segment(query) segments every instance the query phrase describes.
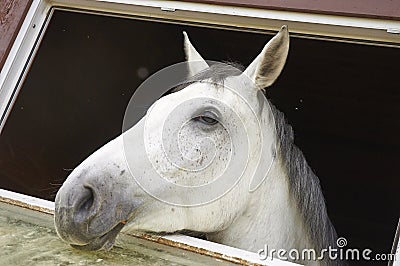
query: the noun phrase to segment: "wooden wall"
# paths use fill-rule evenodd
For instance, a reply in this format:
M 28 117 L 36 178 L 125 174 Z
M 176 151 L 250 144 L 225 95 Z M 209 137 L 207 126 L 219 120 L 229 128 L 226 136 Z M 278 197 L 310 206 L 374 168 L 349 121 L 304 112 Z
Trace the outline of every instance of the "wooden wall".
M 14 41 L 22 24 L 24 18 L 33 0 L 0 0 L 0 69 L 2 68 L 9 52 Z

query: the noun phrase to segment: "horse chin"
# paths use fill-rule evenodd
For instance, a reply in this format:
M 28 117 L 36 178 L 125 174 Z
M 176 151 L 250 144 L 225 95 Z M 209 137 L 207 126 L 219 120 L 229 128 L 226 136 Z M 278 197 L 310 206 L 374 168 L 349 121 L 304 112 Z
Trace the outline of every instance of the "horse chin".
M 93 240 L 87 244 L 83 245 L 70 244 L 72 247 L 81 250 L 93 251 L 102 249 L 107 251 L 111 249 L 113 246 L 115 242 L 115 240 L 118 234 L 122 229 L 125 226 L 121 223 L 120 223 L 114 227 L 108 232 L 101 236 L 97 237 Z

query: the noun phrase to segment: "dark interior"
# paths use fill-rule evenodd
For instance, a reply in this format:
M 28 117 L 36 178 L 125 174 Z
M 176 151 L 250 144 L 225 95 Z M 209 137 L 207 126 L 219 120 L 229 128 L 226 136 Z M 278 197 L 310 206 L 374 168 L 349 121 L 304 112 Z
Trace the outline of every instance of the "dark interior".
M 0 136 L 0 187 L 54 201 L 55 193 L 72 169 L 98 148 L 121 133 L 123 116 L 127 103 L 135 90 L 147 76 L 167 66 L 184 60 L 182 31 L 186 30 L 197 49 L 206 59 L 220 61 L 232 61 L 248 65 L 272 36 L 267 35 L 146 21 L 57 10 L 54 14 L 10 115 Z M 312 168 L 320 178 L 330 217 L 340 236 L 346 237 L 351 248 L 370 248 L 376 253 L 390 253 L 399 215 L 400 125 L 400 79 L 399 72 L 400 48 L 392 48 L 297 38 L 292 38 L 289 58 L 281 77 L 268 91 L 269 99 L 284 113 L 295 131 L 295 141 L 305 155 Z M 388 263 L 373 261 L 373 265 L 385 265 Z M 364 260 L 350 265 L 366 265 Z

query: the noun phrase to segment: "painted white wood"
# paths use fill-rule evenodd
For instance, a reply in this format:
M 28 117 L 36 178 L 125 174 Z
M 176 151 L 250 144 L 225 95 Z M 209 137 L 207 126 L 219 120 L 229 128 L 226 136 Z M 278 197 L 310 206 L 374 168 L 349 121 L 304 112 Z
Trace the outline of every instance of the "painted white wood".
M 400 242 L 399 245 L 398 244 L 397 249 L 395 255 L 395 259 L 393 265 L 394 266 L 400 266 Z
M 396 232 L 394 241 L 393 248 L 392 250 L 394 254 L 394 258 L 392 266 L 400 266 L 400 218 L 399 220 Z M 390 266 L 390 263 L 389 264 Z
M 252 18 L 258 18 L 285 21 L 303 22 L 308 23 L 330 25 L 351 27 L 377 29 L 383 29 L 383 30 L 400 28 L 400 22 L 392 20 L 375 19 L 367 18 L 358 18 L 354 17 L 307 13 L 252 8 L 217 5 L 179 1 L 142 0 L 57 0 L 52 1 L 57 5 L 67 6 L 84 7 L 112 8 L 113 4 L 148 7 L 156 8 L 165 11 L 175 12 L 182 11 L 186 11 L 206 13 L 220 15 L 225 15 Z M 102 6 L 98 5 L 98 3 L 106 3 L 110 5 Z
M 252 29 L 278 30 L 284 24 L 288 25 L 291 33 L 315 34 L 318 35 L 373 40 L 400 43 L 400 36 L 392 34 L 394 29 L 400 29 L 400 21 L 330 15 L 306 13 L 239 7 L 216 5 L 178 1 L 141 0 L 55 0 L 52 2 L 59 6 L 72 6 L 76 8 L 86 8 L 101 11 L 110 11 L 122 14 L 127 14 L 140 15 L 147 14 L 154 18 L 169 18 L 193 22 L 210 23 L 218 25 L 224 25 L 236 27 L 244 27 Z
M 10 199 L 11 201 L 15 201 L 26 204 L 27 205 L 36 207 L 43 208 L 52 212 L 54 212 L 54 202 L 49 201 L 42 199 L 14 192 L 2 189 L 0 189 L 0 197 L 7 199 Z
M 19 32 L 0 73 L 0 117 L 4 116 L 7 117 L 11 108 L 6 109 L 10 99 L 12 98 L 14 89 L 20 86 L 19 81 L 24 79 L 24 67 L 29 68 L 30 61 L 28 61 L 29 57 L 34 55 L 35 51 L 35 43 L 40 37 L 41 28 L 46 26 L 46 18 L 50 10 L 51 6 L 47 1 L 39 0 L 33 0 L 32 4 L 27 14 Z M 0 134 L 2 128 L 5 123 L 0 123 Z M 13 97 L 11 105 L 14 102 L 16 97 Z
M 202 248 L 217 253 L 224 254 L 224 256 L 240 258 L 248 262 L 258 264 L 264 265 L 279 266 L 300 265 L 286 261 L 282 261 L 278 259 L 274 259 L 260 260 L 258 254 L 251 252 L 220 244 L 200 239 L 183 235 L 167 235 L 169 236 L 164 236 L 164 238 L 172 241 L 185 244 L 199 248 Z

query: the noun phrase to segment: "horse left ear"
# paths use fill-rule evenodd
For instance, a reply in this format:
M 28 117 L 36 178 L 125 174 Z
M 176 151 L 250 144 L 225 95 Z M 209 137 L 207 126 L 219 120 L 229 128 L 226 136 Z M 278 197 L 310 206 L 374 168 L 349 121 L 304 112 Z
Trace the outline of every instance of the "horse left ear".
M 243 74 L 250 78 L 256 84 L 259 89 L 263 89 L 272 85 L 278 77 L 283 69 L 285 64 L 288 53 L 289 47 L 289 35 L 287 25 L 283 25 L 278 34 L 271 39 L 265 46 L 262 51 L 257 57 L 247 68 Z
M 184 48 L 187 62 L 188 62 L 189 71 L 191 76 L 193 76 L 205 69 L 209 67 L 207 63 L 201 56 L 194 47 L 191 43 L 186 32 L 184 31 L 183 30 L 184 40 Z

